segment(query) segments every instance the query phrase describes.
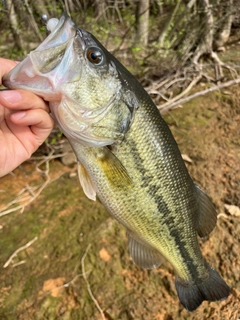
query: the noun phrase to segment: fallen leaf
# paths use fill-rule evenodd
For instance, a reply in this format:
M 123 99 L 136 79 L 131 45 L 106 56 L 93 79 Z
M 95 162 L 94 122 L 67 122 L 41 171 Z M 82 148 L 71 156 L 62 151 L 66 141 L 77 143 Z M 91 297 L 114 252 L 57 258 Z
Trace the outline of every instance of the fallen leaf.
M 234 205 L 230 205 L 224 204 L 225 209 L 227 210 L 229 214 L 233 216 L 240 217 L 240 209 L 239 207 Z
M 107 250 L 104 248 L 102 248 L 99 252 L 100 258 L 106 262 L 107 262 L 109 261 L 111 257 Z
M 43 288 L 43 292 L 51 291 L 50 292 L 52 297 L 58 297 L 62 292 L 64 288 L 63 286 L 65 282 L 65 278 L 61 277 L 55 279 L 51 279 L 44 281 Z

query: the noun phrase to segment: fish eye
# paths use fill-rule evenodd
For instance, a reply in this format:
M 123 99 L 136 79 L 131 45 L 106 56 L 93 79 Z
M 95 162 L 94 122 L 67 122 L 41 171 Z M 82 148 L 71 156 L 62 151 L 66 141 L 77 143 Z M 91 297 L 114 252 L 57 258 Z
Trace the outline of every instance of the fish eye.
M 97 48 L 89 48 L 87 52 L 87 57 L 89 61 L 93 64 L 98 65 L 103 61 L 103 55 L 102 51 Z

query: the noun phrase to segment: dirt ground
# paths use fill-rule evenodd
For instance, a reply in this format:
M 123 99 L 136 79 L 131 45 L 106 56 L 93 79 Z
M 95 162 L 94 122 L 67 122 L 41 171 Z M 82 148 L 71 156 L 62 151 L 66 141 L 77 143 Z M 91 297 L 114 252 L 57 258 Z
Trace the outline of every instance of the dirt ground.
M 35 200 L 25 207 L 23 212 L 19 210 L 0 216 L 0 319 L 33 319 L 38 320 L 51 319 L 115 319 L 128 320 L 133 319 L 154 320 L 193 319 L 235 320 L 240 319 L 240 274 L 239 253 L 240 231 L 240 138 L 240 96 L 238 86 L 230 88 L 227 92 L 216 92 L 193 101 L 176 110 L 165 117 L 169 124 L 183 154 L 187 155 L 192 161 L 186 163 L 193 178 L 210 196 L 216 206 L 219 216 L 216 228 L 207 240 L 201 243 L 203 253 L 207 260 L 221 275 L 231 288 L 231 294 L 227 300 L 219 302 L 205 302 L 194 312 L 190 313 L 181 306 L 176 295 L 173 270 L 168 263 L 155 270 L 143 271 L 133 264 L 128 252 L 125 230 L 111 218 L 99 202 L 92 202 L 85 197 L 79 185 L 75 167 L 64 167 L 59 160 L 51 160 L 48 168 L 45 163 L 40 166 L 41 171 L 36 171 L 37 159 L 23 165 L 12 174 L 0 179 L 0 203 L 3 212 L 19 204 L 17 203 L 3 210 L 3 206 L 14 200 L 21 190 L 20 199 L 27 204 L 42 187 L 43 191 Z M 15 251 L 16 256 L 8 260 Z

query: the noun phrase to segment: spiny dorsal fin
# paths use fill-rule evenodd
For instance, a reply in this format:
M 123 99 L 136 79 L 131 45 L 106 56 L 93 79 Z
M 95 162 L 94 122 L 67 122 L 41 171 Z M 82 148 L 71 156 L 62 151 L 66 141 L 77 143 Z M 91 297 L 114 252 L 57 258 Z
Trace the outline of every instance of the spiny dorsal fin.
M 83 165 L 79 162 L 78 163 L 78 174 L 80 182 L 81 185 L 86 196 L 90 199 L 96 201 L 96 191 L 92 182 L 86 170 Z
M 146 244 L 136 235 L 129 231 L 127 232 L 129 245 L 130 254 L 135 264 L 144 269 L 151 269 L 159 267 L 164 261 L 165 259 L 158 251 L 147 244 Z
M 213 204 L 208 196 L 201 190 L 199 186 L 195 185 L 197 192 L 199 207 L 199 217 L 197 229 L 198 234 L 200 237 L 204 237 L 208 235 L 214 228 L 216 224 L 217 218 L 217 213 L 215 209 Z

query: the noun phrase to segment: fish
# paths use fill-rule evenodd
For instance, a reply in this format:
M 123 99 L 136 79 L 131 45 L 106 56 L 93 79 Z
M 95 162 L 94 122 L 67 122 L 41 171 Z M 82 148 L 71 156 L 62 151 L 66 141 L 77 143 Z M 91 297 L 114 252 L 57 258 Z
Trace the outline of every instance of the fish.
M 175 272 L 175 282 L 177 294 L 183 307 L 190 311 L 197 309 L 204 300 L 213 301 L 226 299 L 230 293 L 230 288 L 217 272 L 207 262 L 201 252 L 197 236 L 203 238 L 209 235 L 216 225 L 217 215 L 215 208 L 209 197 L 191 178 L 183 160 L 177 144 L 168 126 L 148 94 L 137 80 L 92 34 L 77 26 L 65 13 L 59 19 L 55 18 L 49 19 L 46 23 L 49 34 L 43 42 L 3 78 L 3 84 L 10 89 L 23 89 L 31 91 L 49 102 L 51 112 L 62 131 L 69 141 L 79 162 L 78 171 L 81 185 L 87 197 L 93 200 L 99 199 L 113 217 L 126 228 L 130 255 L 135 264 L 144 269 L 158 268 L 165 260 L 169 261 Z

